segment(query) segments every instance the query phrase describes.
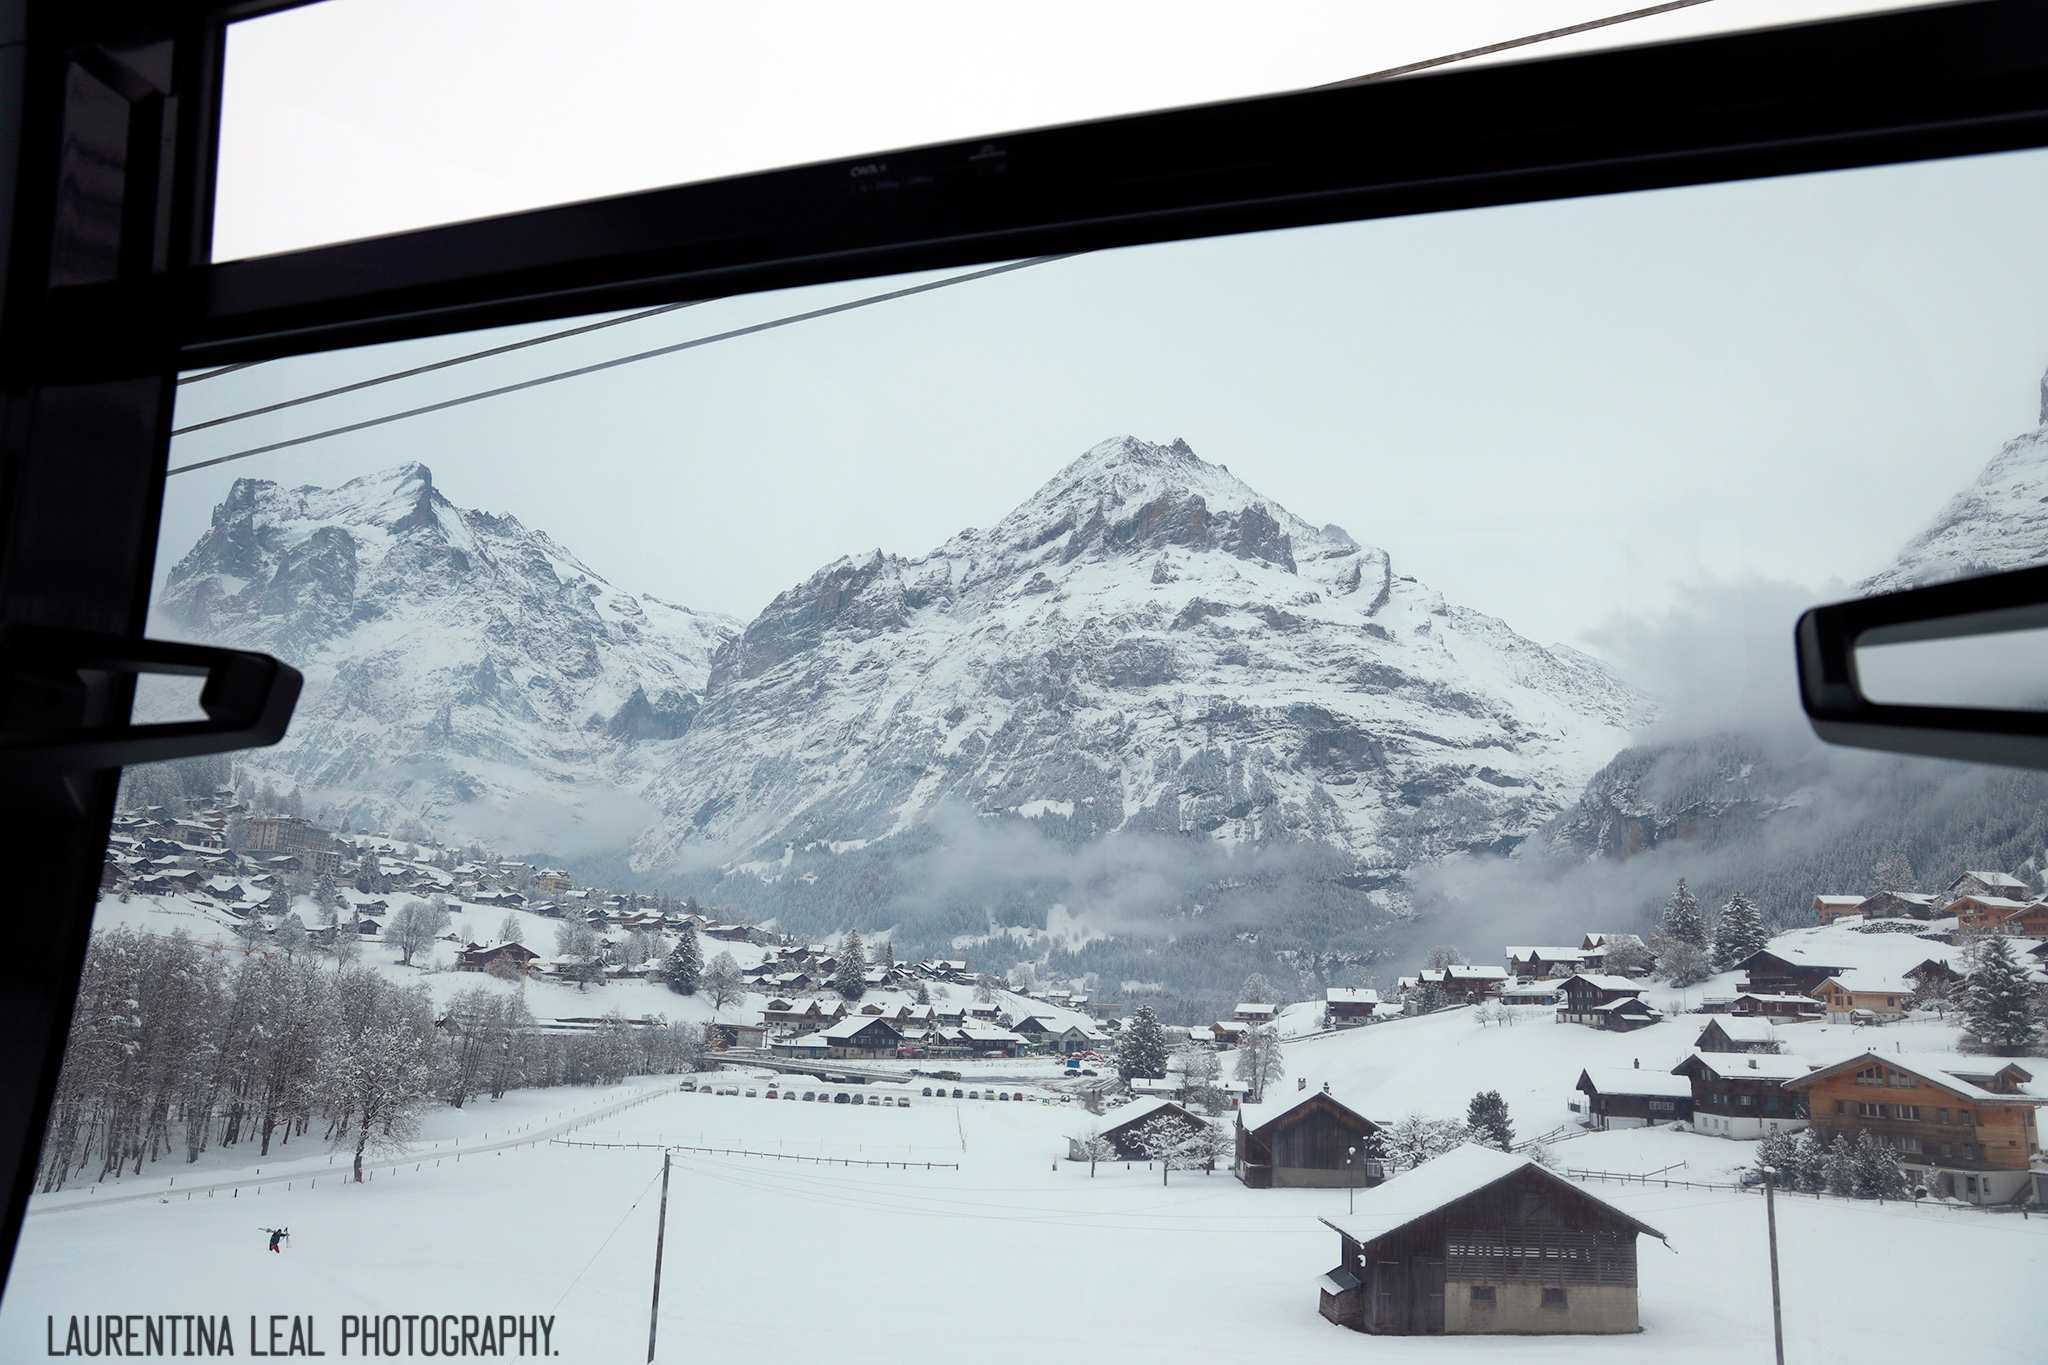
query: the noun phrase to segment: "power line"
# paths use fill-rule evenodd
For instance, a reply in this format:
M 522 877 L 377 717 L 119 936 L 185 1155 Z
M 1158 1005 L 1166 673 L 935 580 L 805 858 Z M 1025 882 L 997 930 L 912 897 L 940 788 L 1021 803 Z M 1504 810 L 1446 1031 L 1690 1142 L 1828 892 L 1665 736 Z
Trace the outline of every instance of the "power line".
M 1418 61 L 1312 87 L 1316 89 L 1339 88 L 1383 81 L 1454 63 L 1680 10 L 1704 4 L 1711 0 L 1668 0 L 1662 3 Z
M 640 361 L 1048 262 L 1066 257 L 1047 255 L 836 305 L 524 381 L 171 468 L 166 477 L 270 453 Z M 173 429 L 173 436 L 193 433 L 503 354 L 671 312 L 700 301 L 692 301 L 656 307 L 398 371 Z M 1326 89 L 1380 82 L 1446 65 L 1711 3 L 1707 0 L 1667 0 L 1661 3 L 1372 72 L 1311 88 Z M 178 379 L 180 385 L 200 382 L 267 362 L 235 363 Z
M 656 316 L 693 306 L 698 300 L 667 304 L 460 355 L 305 395 L 241 411 L 174 429 L 172 435 L 177 436 L 212 428 L 479 360 Z M 209 372 L 196 378 L 207 378 L 227 371 L 223 369 Z
M 200 382 L 251 367 L 265 362 L 251 361 L 226 365 L 214 369 L 180 377 L 176 381 L 179 386 Z
M 738 328 L 463 395 L 458 397 L 174 467 L 167 471 L 167 477 L 287 449 L 388 424 L 688 350 L 999 275 L 1066 258 L 1062 256 L 1043 256 L 996 266 L 784 316 Z

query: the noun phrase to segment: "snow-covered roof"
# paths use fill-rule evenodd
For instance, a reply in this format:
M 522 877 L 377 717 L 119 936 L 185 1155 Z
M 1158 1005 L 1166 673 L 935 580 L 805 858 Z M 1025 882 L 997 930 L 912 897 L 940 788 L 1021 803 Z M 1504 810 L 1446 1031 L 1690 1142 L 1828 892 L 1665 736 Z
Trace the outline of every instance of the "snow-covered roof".
M 1991 895 L 1972 895 L 1958 898 L 1959 902 L 1966 901 L 1971 904 L 1994 910 L 2019 910 L 2027 908 L 2032 902 Z
M 1506 968 L 1498 966 L 1467 964 L 1452 964 L 1444 967 L 1445 979 L 1490 980 L 1505 979 L 1509 974 Z
M 1832 975 L 1818 990 L 1831 983 L 1850 993 L 1910 994 L 1914 989 L 1913 983 L 1900 977 L 1861 968 L 1855 968 Z
M 1613 974 L 1581 973 L 1567 979 L 1581 981 L 1601 990 L 1616 991 L 1641 992 L 1645 987 L 1629 978 Z
M 823 1037 L 834 1040 L 848 1038 L 875 1024 L 881 1024 L 895 1032 L 895 1025 L 885 1017 L 877 1015 L 851 1014 L 833 1024 L 821 1032 Z
M 1320 1099 L 1330 1100 L 1355 1114 L 1361 1113 L 1356 1106 L 1346 1103 L 1342 1097 L 1327 1090 L 1312 1090 L 1281 1099 L 1241 1105 L 1236 1112 L 1246 1130 L 1255 1132 L 1294 1111 Z
M 2026 883 L 2018 878 L 2002 872 L 1974 870 L 1965 870 L 1951 884 L 1951 888 L 1965 879 L 1974 879 L 1988 887 L 2008 887 L 2025 891 Z
M 1522 960 L 1537 958 L 1548 960 L 1578 959 L 1585 950 L 1578 947 L 1548 946 L 1521 946 L 1511 945 L 1506 948 L 1506 953 L 1511 959 Z
M 1738 1002 L 1746 1000 L 1762 1003 L 1789 1003 L 1810 1007 L 1819 1003 L 1811 997 L 1799 995 L 1761 993 L 1753 992 L 1742 992 L 1733 998 Z
M 1663 1239 L 1663 1234 L 1584 1189 L 1544 1169 L 1529 1158 L 1470 1143 L 1398 1175 L 1378 1186 L 1356 1192 L 1356 1211 L 1341 1217 L 1322 1218 L 1323 1224 L 1360 1243 L 1372 1243 L 1450 1204 L 1524 1171 L 1533 1171 L 1540 1177 L 1571 1190 L 1646 1233 Z
M 1581 1082 L 1590 1082 L 1595 1092 L 1604 1095 L 1625 1095 L 1664 1098 L 1691 1098 L 1690 1082 L 1684 1077 L 1655 1069 L 1601 1067 L 1584 1069 L 1581 1074 Z
M 1764 1018 L 1752 1017 L 1721 1016 L 1713 1019 L 1707 1027 L 1717 1027 L 1730 1041 L 1745 1042 L 1770 1042 L 1779 1041 L 1781 1036 L 1776 1031 L 1777 1027 Z
M 1861 904 L 1868 898 L 1857 894 L 1823 894 L 1814 896 L 1815 905 L 1830 907 L 1852 908 Z
M 1105 1133 L 1129 1124 L 1143 1121 L 1159 1111 L 1175 1106 L 1172 1099 L 1164 1097 L 1140 1097 L 1106 1111 L 1096 1120 L 1096 1130 Z
M 1594 1012 L 1640 1011 L 1652 1014 L 1662 1014 L 1659 1009 L 1638 997 L 1625 997 L 1593 1006 Z
M 1233 1013 L 1244 1015 L 1255 1015 L 1261 1017 L 1269 1017 L 1277 1011 L 1277 1006 L 1265 1003 L 1239 1002 L 1234 1007 Z
M 1805 1057 L 1786 1055 L 1697 1051 L 1676 1067 L 1673 1074 L 1679 1074 L 1696 1062 L 1719 1077 L 1733 1079 L 1766 1079 L 1785 1080 L 1804 1075 L 1816 1065 Z
M 1325 993 L 1327 1003 L 1367 1004 L 1379 1004 L 1380 997 L 1377 989 L 1358 987 L 1328 987 Z
M 1986 1089 L 1967 1077 L 1988 1079 L 2013 1066 L 2022 1080 L 2029 1078 L 2029 1073 L 2006 1059 L 1963 1056 L 1957 1054 L 1883 1053 L 1865 1051 L 1794 1079 L 1790 1084 L 1799 1086 L 1869 1062 L 1878 1062 L 1971 1099 L 1995 1103 L 2040 1104 L 2048 1101 L 2025 1094 L 2001 1094 Z

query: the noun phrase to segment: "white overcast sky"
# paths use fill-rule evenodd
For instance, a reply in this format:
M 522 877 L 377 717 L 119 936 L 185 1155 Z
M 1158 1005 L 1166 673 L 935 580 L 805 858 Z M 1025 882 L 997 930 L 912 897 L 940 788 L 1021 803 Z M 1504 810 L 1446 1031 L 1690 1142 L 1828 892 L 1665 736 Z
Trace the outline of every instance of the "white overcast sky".
M 171 480 L 159 571 L 190 546 L 234 477 L 326 484 L 417 458 L 450 497 L 543 527 L 620 586 L 746 617 L 832 557 L 878 548 L 920 554 L 966 525 L 989 525 L 1086 446 L 1116 432 L 1186 440 L 1298 514 L 1390 549 L 1398 568 L 1541 639 L 1593 644 L 1615 620 L 1678 610 L 1708 587 L 1771 581 L 1823 594 L 1879 566 L 2014 433 L 2033 425 L 2048 338 L 2048 260 L 2040 251 L 2048 155 L 2023 155 L 1493 210 L 1099 253 Z M 255 23 L 231 43 L 218 248 L 225 257 L 937 138 L 1316 83 L 1623 7 L 1597 3 L 1053 6 L 1016 25 L 954 5 L 577 5 L 586 37 L 562 30 L 559 5 L 338 1 Z M 725 301 L 178 441 L 173 464 L 873 291 L 866 283 Z M 266 365 L 185 390 L 181 423 L 476 347 L 475 335 Z M 1636 26 L 1639 39 L 1876 5 L 1721 1 Z

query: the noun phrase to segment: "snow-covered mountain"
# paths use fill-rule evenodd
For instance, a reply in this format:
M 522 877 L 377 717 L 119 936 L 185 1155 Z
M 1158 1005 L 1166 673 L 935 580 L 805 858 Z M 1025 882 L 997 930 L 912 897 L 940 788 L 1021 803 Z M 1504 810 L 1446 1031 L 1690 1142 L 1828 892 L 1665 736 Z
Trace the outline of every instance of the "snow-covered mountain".
M 1859 584 L 1859 596 L 2048 563 L 2048 375 L 2043 375 L 2038 426 L 2008 441 L 1968 487 L 1959 492 L 1924 530 L 1900 551 L 1892 564 Z
M 1648 711 L 1645 700 L 1586 656 L 1528 641 L 1498 619 L 1449 602 L 1334 525 L 1313 526 L 1177 441 L 1159 446 L 1126 435 L 1092 447 L 989 529 L 968 529 L 917 559 L 880 553 L 831 563 L 778 597 L 716 656 L 697 722 L 647 792 L 665 815 L 637 843 L 635 865 L 655 872 L 714 859 L 770 877 L 800 854 L 846 853 L 928 826 L 942 808 L 997 820 L 1028 820 L 1069 845 L 1117 833 L 1151 832 L 1236 847 L 1303 842 L 1339 852 L 1355 867 L 1391 870 L 1454 850 L 1508 847 L 1560 811 Z
M 1591 857 L 1621 860 L 1661 848 L 1681 860 L 1720 849 L 1728 852 L 1715 863 L 1685 862 L 1695 870 L 1718 865 L 1720 872 L 1699 889 L 1709 898 L 1738 888 L 1784 915 L 1800 914 L 1814 893 L 1860 888 L 1878 857 L 1900 850 L 1931 880 L 1980 864 L 2015 870 L 2039 867 L 2048 833 L 2048 780 L 2039 775 L 1973 769 L 1825 747 L 1800 730 L 1768 735 L 1731 733 L 1623 750 L 1595 775 L 1581 798 L 1544 833 L 1553 848 Z M 1859 596 L 2048 562 L 2048 377 L 2044 377 L 2039 426 L 2008 441 L 1969 486 L 1962 490 L 1882 569 L 1857 584 Z
M 427 468 L 414 462 L 329 489 L 241 478 L 214 512 L 211 527 L 171 571 L 155 612 L 165 633 L 271 651 L 306 672 L 307 685 L 287 738 L 275 748 L 244 755 L 245 766 L 302 788 L 307 801 L 377 823 L 419 817 L 448 838 L 478 837 L 506 847 L 622 846 L 645 812 L 619 795 L 636 789 L 691 726 L 714 651 L 736 633 L 736 621 L 618 589 L 542 532 L 509 517 L 458 507 L 441 494 Z

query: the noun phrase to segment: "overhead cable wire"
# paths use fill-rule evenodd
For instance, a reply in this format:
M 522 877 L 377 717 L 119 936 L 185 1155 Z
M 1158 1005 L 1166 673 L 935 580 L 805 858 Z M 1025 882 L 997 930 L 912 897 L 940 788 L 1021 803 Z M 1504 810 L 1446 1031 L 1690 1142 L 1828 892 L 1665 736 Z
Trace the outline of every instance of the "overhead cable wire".
M 508 394 L 550 383 L 841 312 L 1065 258 L 1046 255 L 800 314 L 512 384 L 171 468 L 167 476 L 240 460 Z M 173 436 L 201 431 L 482 359 L 646 318 L 691 305 L 678 302 L 499 346 L 214 418 L 173 430 Z M 1712 0 L 1667 0 L 1661 3 L 1417 61 L 1313 87 L 1327 89 L 1381 82 L 1427 70 L 1702 5 Z M 200 382 L 268 362 L 253 361 L 233 364 L 179 378 L 180 385 Z
M 324 390 L 240 411 L 173 429 L 174 437 L 264 415 L 484 359 L 657 316 L 695 305 L 700 300 L 690 300 L 646 309 L 443 359 Z M 218 369 L 198 377 L 203 378 L 226 372 Z
M 1712 0 L 1668 0 L 1662 3 L 1426 59 L 1316 86 L 1311 89 L 1334 89 L 1384 81 L 1455 63 L 1512 50 L 1523 47 L 1702 5 Z
M 279 451 L 381 426 L 705 346 L 934 291 L 1067 258 L 1063 254 L 1026 259 L 841 302 L 562 371 L 553 372 L 512 383 L 174 467 L 167 471 L 167 477 Z

